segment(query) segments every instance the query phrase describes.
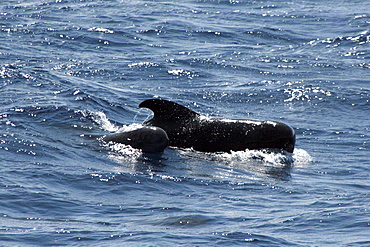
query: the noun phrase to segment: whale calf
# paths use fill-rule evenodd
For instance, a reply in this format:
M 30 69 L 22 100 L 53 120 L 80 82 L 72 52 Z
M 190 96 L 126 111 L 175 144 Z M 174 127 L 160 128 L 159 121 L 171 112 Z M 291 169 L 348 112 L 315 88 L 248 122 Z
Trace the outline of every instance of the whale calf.
M 283 123 L 270 121 L 237 120 L 229 119 L 222 119 L 207 117 L 199 114 L 177 103 L 171 101 L 160 99 L 149 99 L 140 103 L 139 107 L 149 109 L 154 112 L 154 117 L 143 124 L 147 126 L 154 126 L 162 128 L 168 135 L 170 146 L 185 148 L 192 148 L 195 150 L 205 152 L 221 152 L 240 151 L 248 149 L 278 149 L 293 153 L 295 144 L 295 132 L 291 127 Z
M 106 142 L 112 142 L 125 144 L 137 149 L 141 149 L 143 153 L 162 153 L 169 143 L 169 139 L 166 133 L 163 129 L 159 127 L 149 126 L 144 126 L 134 130 L 114 134 L 103 136 L 102 140 Z

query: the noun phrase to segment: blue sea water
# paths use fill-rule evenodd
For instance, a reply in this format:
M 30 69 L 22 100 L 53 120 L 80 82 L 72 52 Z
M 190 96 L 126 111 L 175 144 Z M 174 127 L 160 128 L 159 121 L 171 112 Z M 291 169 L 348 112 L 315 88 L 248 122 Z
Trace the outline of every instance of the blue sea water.
M 370 246 L 370 163 L 369 158 L 370 114 L 370 2 L 365 0 L 307 1 L 246 1 L 242 0 L 218 1 L 185 1 L 9 0 L 0 2 L 0 236 L 0 246 L 48 246 L 61 245 L 94 246 Z M 298 135 L 294 155 L 277 154 L 256 150 L 213 154 L 168 147 L 162 155 L 147 155 L 123 145 L 107 145 L 97 140 L 100 136 L 139 124 L 151 117 L 151 112 L 137 107 L 140 102 L 155 96 L 177 102 L 205 115 L 230 118 L 281 121 L 293 127 Z

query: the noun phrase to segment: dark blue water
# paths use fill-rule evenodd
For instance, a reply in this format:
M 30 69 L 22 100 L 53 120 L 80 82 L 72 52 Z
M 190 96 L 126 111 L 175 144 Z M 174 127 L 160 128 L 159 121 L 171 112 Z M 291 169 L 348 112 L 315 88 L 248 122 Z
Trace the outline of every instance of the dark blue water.
M 0 224 L 0 246 L 40 246 L 63 245 L 104 246 L 370 246 L 370 163 L 369 159 L 370 107 L 370 2 L 365 0 L 353 1 L 191 1 L 67 1 L 10 1 L 0 3 Z M 154 96 L 178 102 L 204 115 L 231 118 L 280 121 L 292 126 L 298 135 L 294 155 L 273 154 L 263 151 L 252 151 L 212 154 L 169 148 L 161 155 L 147 155 L 123 145 L 106 145 L 98 141 L 97 137 L 141 123 L 151 115 L 150 111 L 137 109 L 139 103 Z

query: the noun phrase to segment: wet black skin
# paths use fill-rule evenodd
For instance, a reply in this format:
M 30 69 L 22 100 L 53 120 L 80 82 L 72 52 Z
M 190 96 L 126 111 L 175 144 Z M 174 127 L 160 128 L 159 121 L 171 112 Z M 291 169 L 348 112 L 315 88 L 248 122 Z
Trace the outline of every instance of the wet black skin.
M 295 132 L 291 127 L 283 123 L 278 122 L 266 121 L 235 120 L 211 118 L 205 117 L 177 103 L 161 99 L 150 99 L 142 102 L 139 106 L 141 108 L 147 108 L 153 111 L 154 117 L 143 125 L 159 127 L 166 131 L 169 139 L 169 145 L 174 147 L 191 148 L 198 151 L 207 152 L 222 152 L 239 151 L 249 149 L 280 149 L 288 152 L 293 153 L 295 144 Z
M 106 142 L 112 142 L 125 144 L 137 149 L 141 149 L 143 153 L 162 153 L 167 146 L 168 146 L 169 142 L 168 136 L 164 130 L 158 127 L 147 126 L 143 126 L 143 127 L 130 131 L 113 134 L 104 136 L 103 139 Z

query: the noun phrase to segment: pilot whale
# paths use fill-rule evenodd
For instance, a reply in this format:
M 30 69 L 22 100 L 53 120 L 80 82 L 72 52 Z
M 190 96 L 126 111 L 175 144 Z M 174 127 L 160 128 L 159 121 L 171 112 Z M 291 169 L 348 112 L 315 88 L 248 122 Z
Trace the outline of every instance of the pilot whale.
M 160 127 L 166 132 L 169 139 L 169 145 L 182 148 L 192 148 L 195 150 L 205 152 L 221 152 L 240 151 L 248 149 L 278 149 L 293 153 L 295 144 L 295 132 L 291 127 L 283 123 L 271 121 L 238 120 L 213 118 L 201 115 L 177 103 L 162 99 L 149 99 L 140 103 L 139 107 L 149 109 L 154 113 L 154 117 L 148 121 L 144 122 L 143 125 Z
M 112 142 L 125 144 L 137 149 L 141 149 L 143 153 L 162 153 L 168 145 L 169 141 L 168 137 L 166 133 L 163 129 L 159 127 L 148 126 L 144 126 L 133 130 L 104 136 L 102 140 L 106 142 Z

